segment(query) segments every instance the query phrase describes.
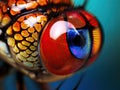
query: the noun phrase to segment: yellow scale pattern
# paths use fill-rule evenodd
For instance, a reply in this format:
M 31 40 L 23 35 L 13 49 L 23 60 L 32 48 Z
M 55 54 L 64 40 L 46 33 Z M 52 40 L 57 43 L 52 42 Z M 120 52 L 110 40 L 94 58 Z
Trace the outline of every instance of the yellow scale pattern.
M 45 16 L 40 13 L 36 12 L 36 13 L 29 14 L 22 16 L 19 18 L 18 19 L 15 23 L 8 28 L 6 32 L 8 36 L 8 37 L 7 41 L 9 46 L 10 46 L 11 54 L 12 52 L 13 57 L 15 57 L 15 61 L 19 64 L 21 65 L 21 62 L 23 66 L 28 67 L 35 70 L 35 69 L 39 69 L 39 66 L 40 62 L 38 57 L 38 53 L 39 54 L 37 49 L 38 43 L 38 36 L 40 31 L 47 21 L 47 16 Z

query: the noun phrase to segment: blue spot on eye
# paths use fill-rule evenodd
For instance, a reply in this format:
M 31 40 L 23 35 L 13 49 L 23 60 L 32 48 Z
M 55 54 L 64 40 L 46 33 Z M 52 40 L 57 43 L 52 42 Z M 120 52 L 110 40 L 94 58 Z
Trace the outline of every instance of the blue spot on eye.
M 67 31 L 67 40 L 69 48 L 69 49 L 73 56 L 74 55 L 76 58 L 81 59 L 85 59 L 89 56 L 91 48 L 91 42 L 89 33 L 88 29 L 84 29 L 74 30 L 73 28 L 69 28 Z

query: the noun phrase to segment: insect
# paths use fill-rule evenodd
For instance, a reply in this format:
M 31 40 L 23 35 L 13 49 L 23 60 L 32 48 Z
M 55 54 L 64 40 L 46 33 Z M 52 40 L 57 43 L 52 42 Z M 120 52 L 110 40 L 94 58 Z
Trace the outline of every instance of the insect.
M 34 80 L 38 82 L 49 82 L 58 80 L 63 79 L 70 76 L 76 72 L 89 65 L 94 62 L 99 54 L 100 50 L 101 50 L 103 37 L 102 36 L 102 31 L 99 23 L 95 17 L 91 14 L 84 10 L 84 8 L 80 6 L 75 8 L 73 3 L 69 0 L 9 0 L 5 2 L 6 1 L 0 1 L 0 58 L 11 66 L 15 68 L 28 76 Z

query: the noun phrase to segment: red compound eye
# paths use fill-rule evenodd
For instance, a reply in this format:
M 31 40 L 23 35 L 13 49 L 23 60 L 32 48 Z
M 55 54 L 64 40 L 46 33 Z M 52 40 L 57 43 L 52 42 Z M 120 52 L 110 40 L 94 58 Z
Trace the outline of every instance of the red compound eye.
M 84 11 L 80 10 L 78 11 L 73 11 L 64 13 L 64 15 L 61 15 L 56 18 L 52 19 L 46 26 L 40 37 L 40 55 L 47 70 L 52 73 L 55 74 L 60 75 L 64 75 L 73 73 L 76 71 L 80 70 L 82 67 L 87 65 L 94 61 L 100 49 L 101 45 L 101 39 L 102 39 L 101 35 L 101 30 L 96 19 L 90 14 Z

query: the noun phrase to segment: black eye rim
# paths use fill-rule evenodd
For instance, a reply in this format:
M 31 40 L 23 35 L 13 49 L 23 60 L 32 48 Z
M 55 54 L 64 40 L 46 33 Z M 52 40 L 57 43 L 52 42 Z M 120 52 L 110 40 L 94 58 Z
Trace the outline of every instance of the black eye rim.
M 39 50 L 39 49 L 38 48 L 38 50 Z
M 69 9 L 65 9 L 62 13 L 61 11 L 57 16 L 53 17 L 47 21 L 49 22 L 46 23 L 46 25 L 49 24 L 49 23 L 51 20 L 60 16 L 63 16 L 64 20 L 64 21 L 68 21 L 67 18 L 67 13 L 72 12 L 74 12 L 78 14 L 83 17 L 86 23 L 86 25 L 85 26 L 80 28 L 81 29 L 87 29 L 85 28 L 89 27 L 88 30 L 89 28 L 90 37 L 92 37 L 91 40 L 93 45 L 92 29 L 93 30 L 95 28 L 97 28 L 91 25 L 90 24 L 90 23 L 86 17 L 84 16 L 85 15 L 80 12 L 82 11 L 86 11 L 84 9 L 79 6 L 80 7 L 75 8 L 71 7 L 72 9 L 73 10 Z M 98 20 L 99 19 L 96 19 L 97 18 L 93 16 L 93 19 L 94 17 L 98 23 L 98 27 L 100 28 L 101 32 L 101 36 L 103 36 L 103 31 L 101 26 Z M 40 42 L 40 38 L 42 34 L 42 33 L 44 30 L 44 29 L 46 26 L 42 29 L 42 30 L 39 35 L 39 40 Z M 101 37 L 102 39 L 102 41 L 100 49 L 98 53 L 99 53 L 102 47 L 103 41 L 103 37 Z M 89 55 L 88 59 L 92 57 L 91 54 Z M 92 48 L 91 47 L 90 53 L 92 52 Z M 89 12 L 88 11 L 88 13 L 89 13 Z
M 66 14 L 70 12 L 75 12 L 77 13 L 83 17 L 86 23 L 86 25 L 85 26 L 79 29 L 84 29 L 88 27 L 90 27 L 88 28 L 89 29 L 90 36 L 91 38 L 90 39 L 91 39 L 91 45 L 93 45 L 93 36 L 92 35 L 93 32 L 92 32 L 95 28 L 99 28 L 100 29 L 100 34 L 101 34 L 101 43 L 98 52 L 94 56 L 92 55 L 92 49 L 94 48 L 91 46 L 91 50 L 90 50 L 90 53 L 87 59 L 87 57 L 85 63 L 82 66 L 81 68 L 83 67 L 86 66 L 90 58 L 92 58 L 92 57 L 96 57 L 95 59 L 97 58 L 101 51 L 104 44 L 104 32 L 103 31 L 102 25 L 100 24 L 100 21 L 94 15 L 93 17 L 98 22 L 98 26 L 97 27 L 95 27 L 90 24 L 90 21 L 84 16 L 84 14 L 81 13 L 81 11 L 86 11 L 84 10 L 85 9 L 79 6 L 79 7 L 74 8 L 72 10 L 65 11 L 64 13 L 61 14 L 64 16 L 64 19 L 65 21 L 69 21 L 67 20 L 67 15 Z M 92 14 L 90 13 L 92 15 Z M 88 12 L 89 13 L 89 12 Z M 96 57 L 97 56 L 97 57 Z

